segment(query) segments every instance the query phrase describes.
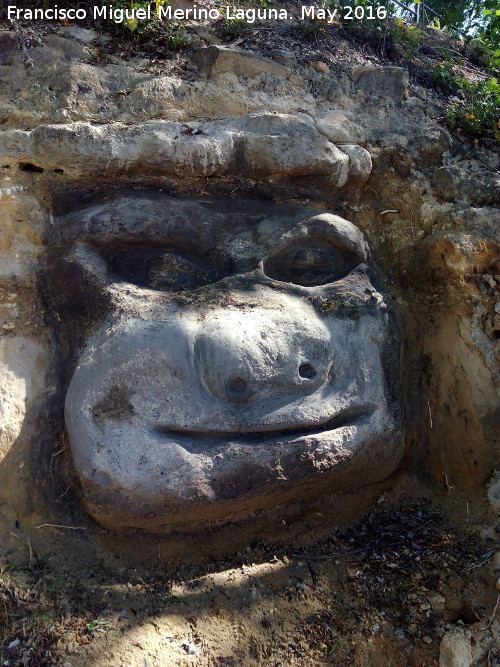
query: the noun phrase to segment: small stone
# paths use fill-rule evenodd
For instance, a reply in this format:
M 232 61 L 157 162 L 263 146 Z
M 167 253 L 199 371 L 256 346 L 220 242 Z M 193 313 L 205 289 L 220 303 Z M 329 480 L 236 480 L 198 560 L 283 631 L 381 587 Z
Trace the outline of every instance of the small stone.
M 491 506 L 494 510 L 499 511 L 500 509 L 500 475 L 497 474 L 489 483 L 487 489 L 487 495 L 488 501 Z
M 197 647 L 194 643 L 187 641 L 182 644 L 182 645 L 188 655 L 199 655 L 199 651 Z
M 232 72 L 237 75 L 245 78 L 256 76 L 263 74 L 275 75 L 287 78 L 291 75 L 291 71 L 286 67 L 268 58 L 237 47 L 224 46 L 220 45 L 213 45 L 199 49 L 196 53 L 194 58 L 200 70 L 205 73 L 210 77 L 213 77 L 224 72 Z
M 3 324 L 2 327 L 4 330 L 9 331 L 13 330 L 15 328 L 15 324 L 12 322 L 7 322 Z
M 75 39 L 85 44 L 87 44 L 97 39 L 98 35 L 96 31 L 88 29 L 78 27 L 74 26 L 66 26 L 61 28 L 61 30 L 65 35 Z
M 424 636 L 422 640 L 423 640 L 423 642 L 427 644 L 431 644 L 433 640 L 432 639 L 432 638 L 428 636 Z
M 452 630 L 443 635 L 440 645 L 440 650 L 439 667 L 470 667 L 473 661 L 471 645 L 462 632 L 456 630 Z
M 319 73 L 326 74 L 330 72 L 330 70 L 328 66 L 325 62 L 321 61 L 313 61 L 315 62 L 311 62 L 311 64 L 315 71 Z
M 428 600 L 434 612 L 443 612 L 445 608 L 446 601 L 444 596 L 436 592 L 429 594 Z

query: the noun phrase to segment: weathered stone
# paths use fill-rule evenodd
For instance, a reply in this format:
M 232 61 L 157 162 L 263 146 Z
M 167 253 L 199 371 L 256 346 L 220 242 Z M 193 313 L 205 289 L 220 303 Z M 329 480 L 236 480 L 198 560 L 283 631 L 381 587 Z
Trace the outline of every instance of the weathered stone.
M 323 134 L 332 142 L 338 144 L 344 144 L 363 143 L 366 139 L 366 133 L 359 125 L 351 120 L 343 113 L 336 111 L 331 111 L 325 117 L 316 120 L 315 124 L 317 129 Z
M 440 650 L 439 667 L 470 667 L 473 662 L 472 650 L 470 642 L 460 630 L 446 632 L 443 636 L 440 645 Z
M 490 481 L 487 488 L 487 495 L 488 501 L 491 507 L 495 513 L 500 514 L 500 474 L 497 473 Z
M 367 244 L 358 228 L 342 218 L 314 209 L 252 201 L 172 199 L 157 192 L 118 197 L 70 215 L 57 225 L 51 272 L 54 298 L 64 324 L 63 334 L 69 347 L 80 346 L 83 332 L 87 337 L 66 397 L 66 424 L 87 507 L 98 520 L 111 527 L 135 526 L 152 530 L 189 529 L 208 520 L 228 520 L 233 514 L 277 505 L 288 497 L 306 499 L 323 488 L 353 488 L 388 477 L 401 456 L 398 421 L 396 345 L 385 298 L 369 281 Z
M 281 114 L 257 113 L 202 124 L 193 127 L 166 121 L 156 121 L 134 126 L 120 124 L 98 125 L 83 123 L 41 126 L 30 132 L 6 131 L 0 139 L 0 158 L 6 164 L 32 163 L 38 169 L 61 169 L 76 177 L 105 172 L 111 169 L 124 173 L 134 170 L 138 173 L 160 173 L 178 176 L 220 176 L 237 173 L 250 177 L 264 177 L 276 173 L 297 176 L 303 175 L 324 177 L 334 187 L 342 187 L 349 179 L 349 156 L 327 140 L 311 123 L 299 117 Z M 356 155 L 356 164 L 361 163 L 362 150 L 357 152 L 353 151 Z
M 4 337 L 0 341 L 0 461 L 4 458 L 21 433 L 30 404 L 39 392 L 43 391 L 44 374 L 41 360 L 44 356 L 41 347 L 31 340 L 23 337 Z M 34 425 L 30 423 L 26 426 L 31 431 Z
M 379 97 L 383 97 L 391 99 L 395 101 L 401 101 L 407 94 L 409 79 L 408 70 L 398 67 L 381 67 L 363 66 L 352 69 L 351 76 L 355 84 L 355 87 L 365 93 Z
M 436 169 L 432 176 L 432 183 L 438 195 L 445 200 L 467 200 L 474 204 L 482 206 L 494 205 L 500 203 L 500 174 L 482 169 L 474 172 L 455 166 L 447 166 Z
M 239 117 L 223 122 L 228 129 L 237 132 L 240 138 L 238 144 L 244 148 L 240 153 L 242 168 L 251 175 L 260 175 L 276 173 L 283 173 L 295 176 L 316 174 L 325 176 L 334 187 L 341 187 L 347 182 L 349 175 L 349 161 L 345 154 L 318 132 L 311 123 L 299 117 L 268 113 L 257 113 Z M 213 125 L 218 126 L 221 120 Z
M 314 61 L 310 63 L 312 64 L 311 65 L 316 72 L 324 74 L 328 74 L 330 71 L 330 69 L 326 63 L 322 61 Z
M 246 77 L 252 77 L 264 74 L 276 75 L 287 78 L 291 75 L 291 71 L 286 67 L 258 54 L 235 47 L 212 45 L 199 49 L 195 54 L 195 59 L 201 71 L 212 77 L 225 72 L 234 72 L 237 76 Z
M 98 38 L 98 35 L 96 31 L 75 26 L 66 26 L 60 28 L 61 32 L 67 36 L 71 38 L 75 39 L 84 44 L 90 43 Z
M 496 572 L 500 571 L 500 551 L 498 551 L 493 555 L 492 560 L 492 567 L 494 571 L 495 572 Z
M 350 184 L 355 185 L 363 185 L 367 180 L 370 175 L 372 168 L 372 162 L 370 154 L 367 150 L 358 145 L 352 144 L 344 144 L 339 146 L 339 149 L 343 152 L 348 155 L 349 159 L 348 178 Z

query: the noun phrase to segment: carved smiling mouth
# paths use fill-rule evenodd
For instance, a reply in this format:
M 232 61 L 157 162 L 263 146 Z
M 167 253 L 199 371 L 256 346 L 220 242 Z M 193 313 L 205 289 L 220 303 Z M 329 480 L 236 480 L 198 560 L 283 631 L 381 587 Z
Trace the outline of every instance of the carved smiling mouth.
M 244 443 L 256 445 L 271 444 L 277 441 L 281 442 L 292 441 L 300 437 L 326 433 L 344 426 L 351 425 L 362 418 L 374 412 L 376 406 L 371 404 L 348 408 L 327 421 L 306 425 L 299 425 L 285 428 L 281 425 L 277 424 L 245 431 L 204 431 L 186 427 L 161 426 L 157 428 L 164 434 L 189 441 L 198 446 L 222 445 L 228 443 Z

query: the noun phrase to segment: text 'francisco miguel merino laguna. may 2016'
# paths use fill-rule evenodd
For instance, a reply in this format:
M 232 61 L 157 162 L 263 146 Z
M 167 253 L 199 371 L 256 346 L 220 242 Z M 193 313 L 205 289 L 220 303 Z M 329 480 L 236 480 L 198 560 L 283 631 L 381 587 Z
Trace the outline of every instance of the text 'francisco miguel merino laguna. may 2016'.
M 137 20 L 150 20 L 156 18 L 163 20 L 217 20 L 221 18 L 243 20 L 249 23 L 271 20 L 284 21 L 293 19 L 295 15 L 287 9 L 266 7 L 246 8 L 231 6 L 209 8 L 195 5 L 191 9 L 175 8 L 171 5 L 159 6 L 157 10 L 153 6 L 128 8 L 98 5 L 88 8 L 59 8 L 57 4 L 50 8 L 20 8 L 10 4 L 7 8 L 7 19 L 12 20 L 40 20 L 71 21 L 88 19 L 110 21 L 121 23 Z M 330 24 L 340 20 L 344 21 L 369 19 L 384 19 L 388 15 L 385 6 L 349 6 L 334 9 L 318 7 L 314 5 L 301 5 L 299 15 L 300 19 L 320 20 Z

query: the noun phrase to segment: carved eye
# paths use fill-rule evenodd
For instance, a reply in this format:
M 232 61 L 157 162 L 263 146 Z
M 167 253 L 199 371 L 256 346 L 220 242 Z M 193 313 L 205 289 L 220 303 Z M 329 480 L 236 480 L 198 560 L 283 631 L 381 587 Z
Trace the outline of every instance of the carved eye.
M 363 259 L 347 248 L 339 248 L 330 243 L 320 240 L 315 240 L 304 243 L 293 244 L 279 253 L 267 259 L 264 263 L 264 270 L 267 276 L 282 281 L 308 287 L 322 285 L 333 282 L 346 275 L 361 262 Z
M 177 291 L 185 289 L 192 289 L 218 281 L 223 275 L 214 267 L 204 263 L 202 259 L 195 257 L 191 257 L 186 253 L 158 248 L 135 246 L 108 253 L 106 257 L 112 272 L 119 277 L 140 286 L 167 291 Z

